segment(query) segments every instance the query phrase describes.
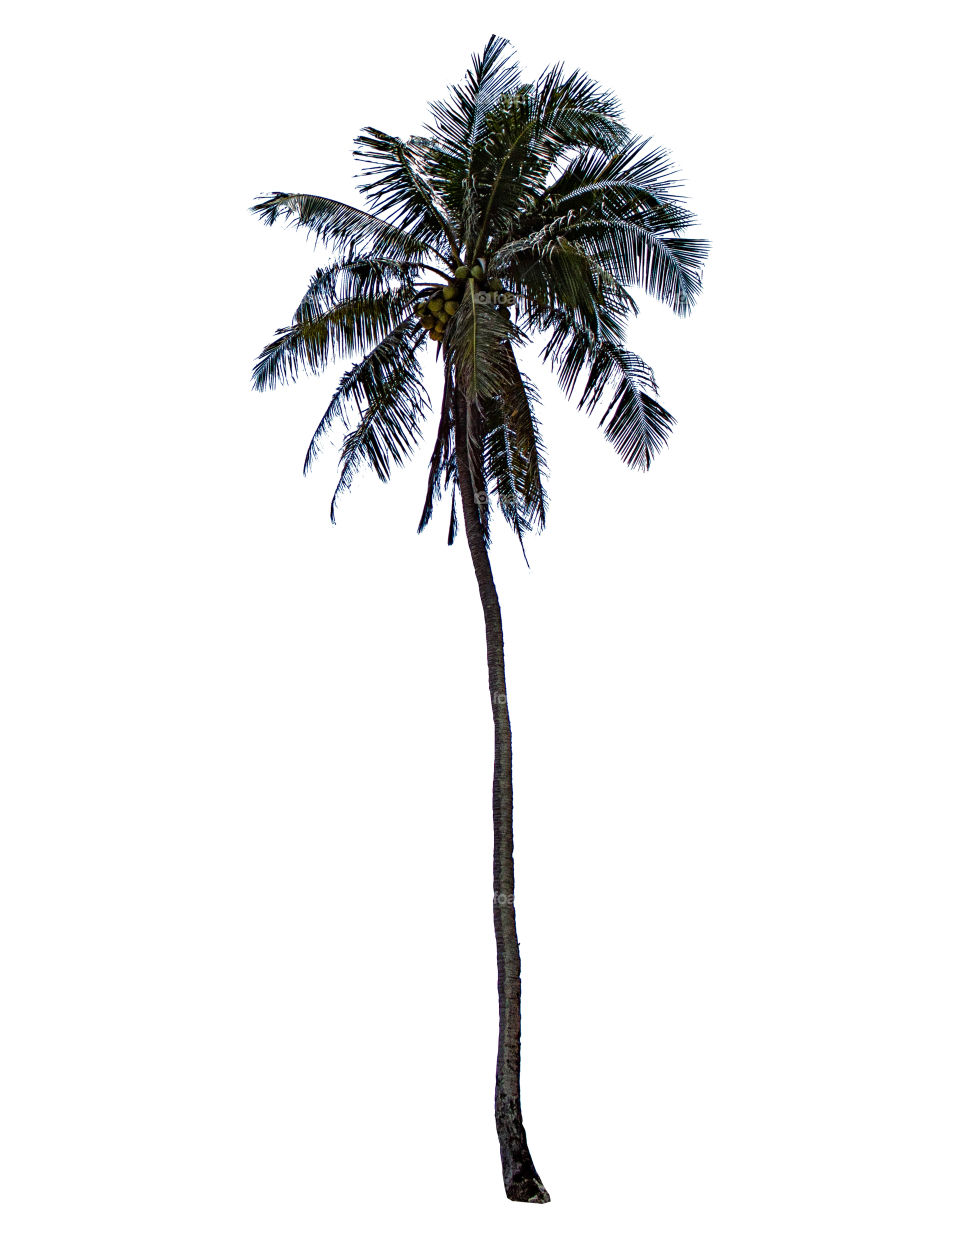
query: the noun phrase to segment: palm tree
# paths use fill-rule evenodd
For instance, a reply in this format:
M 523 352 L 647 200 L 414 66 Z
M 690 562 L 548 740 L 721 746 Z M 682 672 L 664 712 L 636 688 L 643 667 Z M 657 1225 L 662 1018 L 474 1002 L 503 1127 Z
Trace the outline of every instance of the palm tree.
M 333 261 L 316 271 L 291 321 L 263 350 L 254 368 L 254 387 L 260 391 L 349 356 L 360 356 L 343 375 L 309 445 L 303 472 L 309 471 L 323 439 L 339 420 L 345 429 L 330 514 L 363 464 L 384 480 L 414 452 L 430 409 L 418 353 L 431 340 L 443 369 L 443 394 L 418 533 L 424 530 L 445 490 L 451 491 L 448 544 L 457 533 L 456 492 L 483 608 L 494 737 L 493 800 L 493 907 L 498 966 L 499 1026 L 494 1108 L 506 1195 L 514 1201 L 548 1202 L 528 1149 L 520 1102 L 520 961 L 514 905 L 511 741 L 499 600 L 489 558 L 491 492 L 516 537 L 544 527 L 547 503 L 538 393 L 517 363 L 516 348 L 537 336 L 566 396 L 584 379 L 577 406 L 589 413 L 605 402 L 598 424 L 627 465 L 646 471 L 674 421 L 658 401 L 653 372 L 625 346 L 625 321 L 638 309 L 627 288 L 634 284 L 685 316 L 698 293 L 707 242 L 685 235 L 695 218 L 680 203 L 671 156 L 625 128 L 617 99 L 583 74 L 555 66 L 526 83 L 504 39 L 492 36 L 461 84 L 430 106 L 431 120 L 423 134 L 404 140 L 368 126 L 354 142 L 367 210 L 325 197 L 283 192 L 260 197 L 251 210 L 269 226 L 279 220 L 307 230 L 333 250 Z

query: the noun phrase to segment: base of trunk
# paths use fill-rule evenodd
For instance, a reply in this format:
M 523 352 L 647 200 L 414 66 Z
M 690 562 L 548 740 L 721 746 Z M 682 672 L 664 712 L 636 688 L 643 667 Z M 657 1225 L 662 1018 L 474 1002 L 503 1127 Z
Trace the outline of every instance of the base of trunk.
M 536 1174 L 519 1177 L 509 1182 L 505 1181 L 505 1192 L 508 1199 L 518 1202 L 524 1202 L 545 1203 L 550 1201 L 550 1196 Z
M 505 1193 L 511 1201 L 545 1203 L 550 1201 L 550 1196 L 537 1174 L 526 1143 L 525 1135 L 521 1124 L 519 1132 L 512 1130 L 507 1138 L 501 1138 L 501 1158 Z

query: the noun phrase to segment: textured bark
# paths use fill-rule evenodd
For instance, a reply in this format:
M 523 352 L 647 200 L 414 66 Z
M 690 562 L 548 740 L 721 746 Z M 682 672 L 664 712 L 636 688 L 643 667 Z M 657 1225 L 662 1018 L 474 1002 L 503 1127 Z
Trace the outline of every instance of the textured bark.
M 489 685 L 494 726 L 493 820 L 494 831 L 493 908 L 498 967 L 499 1033 L 495 1091 L 495 1122 L 500 1145 L 505 1193 L 510 1200 L 546 1203 L 550 1197 L 536 1173 L 527 1144 L 520 1106 L 520 957 L 514 905 L 512 794 L 512 744 L 506 690 L 502 620 L 494 579 L 483 539 L 481 520 L 467 458 L 467 406 L 459 391 L 454 396 L 456 458 L 465 532 L 478 584 L 485 625 Z

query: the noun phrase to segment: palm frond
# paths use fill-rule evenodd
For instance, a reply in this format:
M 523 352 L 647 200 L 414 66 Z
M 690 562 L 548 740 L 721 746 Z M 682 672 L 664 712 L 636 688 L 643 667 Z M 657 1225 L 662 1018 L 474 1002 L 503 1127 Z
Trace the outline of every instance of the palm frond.
M 484 469 L 493 482 L 493 486 L 502 514 L 518 535 L 528 531 L 530 527 L 525 515 L 523 500 L 518 486 L 515 444 L 516 431 L 512 425 L 508 424 L 502 404 L 498 401 L 491 406 L 486 419 L 487 425 L 484 446 Z
M 455 459 L 453 438 L 454 428 L 451 412 L 453 384 L 449 370 L 445 376 L 444 387 L 436 442 L 430 459 L 426 497 L 417 532 L 422 533 L 432 517 L 434 504 L 441 498 L 444 475 L 449 480 L 450 474 L 449 463 Z
M 501 513 L 518 538 L 525 560 L 529 566 L 523 539 L 524 533 L 529 532 L 530 525 L 522 495 L 517 486 L 518 467 L 516 462 L 515 429 L 504 421 L 502 406 L 496 405 L 488 419 L 488 426 L 484 447 L 484 469 L 492 480 Z
M 655 454 L 666 445 L 669 434 L 674 424 L 674 418 L 654 397 L 644 390 L 645 363 L 634 354 L 612 345 L 606 345 L 614 357 L 619 374 L 615 382 L 614 396 L 600 420 L 605 436 L 628 466 L 648 470 Z M 594 406 L 588 401 L 588 410 Z
M 587 198 L 587 207 L 593 195 L 601 194 L 613 209 L 640 206 L 642 210 L 676 202 L 680 183 L 669 151 L 661 147 L 649 147 L 652 139 L 631 135 L 611 152 L 595 149 L 582 150 L 545 193 L 544 199 L 555 212 L 576 203 L 579 208 Z
M 448 467 L 447 476 L 453 475 L 457 487 L 463 494 L 464 486 L 457 458 L 461 431 L 464 438 L 467 473 L 464 503 L 472 493 L 476 503 L 484 545 L 489 547 L 490 535 L 487 502 L 487 483 L 483 445 L 486 431 L 486 412 L 483 396 L 478 393 L 468 397 L 455 367 L 452 353 L 448 348 L 445 358 L 446 373 L 451 377 L 453 395 L 452 410 L 455 448 L 453 458 Z
M 383 483 L 389 480 L 392 464 L 402 465 L 411 455 L 422 434 L 420 424 L 429 405 L 427 394 L 422 384 L 420 366 L 412 354 L 409 365 L 402 369 L 396 369 L 372 388 L 368 396 L 369 404 L 362 414 L 359 424 L 347 434 L 342 444 L 340 457 L 341 473 L 332 498 L 330 510 L 331 522 L 335 523 L 336 500 L 350 487 L 361 466 L 369 465 Z
M 425 264 L 415 261 L 385 258 L 375 253 L 358 253 L 349 258 L 337 260 L 317 269 L 309 284 L 300 304 L 317 306 L 321 311 L 345 300 L 383 294 L 396 288 L 412 289 L 414 280 L 425 268 Z
M 638 223 L 610 218 L 586 219 L 572 226 L 569 231 L 571 238 L 579 243 L 620 280 L 637 284 L 680 316 L 689 314 L 701 289 L 701 269 L 708 253 L 709 242 L 698 238 L 666 235 L 656 227 L 656 218 L 647 223 L 642 215 Z
M 437 253 L 424 239 L 412 235 L 392 224 L 354 206 L 323 196 L 279 193 L 261 196 L 250 209 L 269 226 L 280 220 L 292 226 L 305 228 L 319 240 L 332 245 L 340 253 L 361 250 L 375 250 L 382 258 L 415 260 Z
M 448 537 L 447 542 L 448 546 L 453 546 L 458 528 L 457 521 L 457 497 L 458 487 L 456 484 L 452 487 L 451 502 L 451 510 L 448 529 Z M 456 479 L 456 469 L 454 465 L 453 475 Z
M 355 297 L 325 306 L 325 298 L 318 286 L 309 290 L 297 310 L 292 325 L 278 330 L 274 338 L 262 351 L 253 370 L 254 389 L 260 391 L 296 379 L 301 368 L 318 374 L 330 361 L 368 350 L 387 335 L 408 316 L 416 293 L 411 285 L 400 290 Z
M 530 210 L 513 220 L 509 235 L 492 254 L 492 263 L 513 265 L 511 260 L 525 253 L 534 265 L 570 242 L 594 259 L 598 267 L 622 284 L 636 283 L 680 314 L 689 312 L 700 289 L 700 270 L 709 248 L 706 241 L 679 235 L 695 223 L 694 215 L 677 204 L 675 171 L 670 154 L 662 148 L 648 148 L 650 139 L 630 138 L 611 154 L 596 150 L 583 151 L 535 201 Z
M 493 106 L 502 96 L 515 90 L 520 85 L 521 75 L 515 60 L 507 57 L 512 45 L 504 37 L 491 36 L 481 54 L 472 58 L 472 66 L 463 84 L 451 87 L 448 99 L 427 104 L 434 123 L 426 127 L 427 136 L 437 151 L 460 162 L 466 171 L 477 156 L 484 133 L 486 117 Z
M 586 146 L 608 152 L 624 145 L 630 133 L 619 120 L 620 106 L 615 97 L 579 71 L 566 75 L 562 64 L 547 70 L 536 83 L 520 87 L 502 98 L 488 116 L 489 133 L 483 145 L 483 170 L 480 187 L 487 203 L 471 253 L 481 252 L 490 230 L 493 247 L 503 235 L 511 232 L 516 215 L 530 209 L 541 197 L 549 175 L 566 150 Z
M 485 143 L 489 135 L 489 116 L 498 101 L 520 87 L 520 73 L 507 40 L 492 35 L 480 56 L 473 56 L 471 69 L 462 84 L 451 87 L 447 98 L 428 104 L 432 119 L 424 136 L 412 138 L 410 144 L 418 153 L 420 164 L 451 220 L 455 220 L 460 248 L 471 251 L 483 209 L 479 171 L 484 162 Z
M 458 309 L 447 328 L 444 340 L 444 351 L 447 365 L 455 370 L 458 391 L 472 404 L 483 398 L 495 398 L 504 385 L 510 381 L 509 363 L 503 346 L 508 341 L 526 343 L 526 336 L 509 319 L 487 300 L 483 300 L 472 280 L 468 285 Z
M 531 529 L 535 525 L 542 531 L 546 520 L 547 497 L 543 482 L 548 474 L 539 421 L 534 411 L 534 405 L 540 402 L 539 393 L 531 381 L 519 368 L 512 347 L 508 346 L 512 380 L 505 389 L 500 404 L 503 411 L 503 423 L 510 431 L 511 462 L 513 467 L 513 487 L 521 502 L 525 521 Z
M 354 144 L 355 155 L 367 169 L 360 190 L 376 210 L 384 214 L 387 220 L 402 230 L 422 238 L 429 237 L 435 252 L 446 241 L 455 257 L 459 258 L 459 243 L 452 223 L 444 214 L 433 188 L 417 168 L 418 148 L 407 144 L 398 138 L 368 126 L 359 135 Z
M 657 452 L 665 446 L 674 421 L 673 417 L 654 397 L 656 385 L 651 368 L 639 357 L 614 340 L 595 336 L 570 323 L 564 328 L 559 328 L 541 355 L 558 371 L 558 381 L 565 394 L 570 395 L 583 371 L 587 371 L 578 407 L 588 413 L 593 411 L 604 397 L 613 394 L 599 421 L 606 437 L 629 466 L 647 470 Z
M 407 412 L 425 407 L 426 395 L 422 382 L 422 371 L 415 351 L 423 338 L 422 329 L 408 317 L 342 375 L 326 410 L 311 439 L 303 465 L 304 474 L 308 473 L 320 451 L 323 440 L 338 419 L 349 430 L 352 403 L 362 413 L 364 407 L 376 407 L 381 390 L 386 389 L 394 393 L 393 399 L 399 403 L 406 399 Z
M 601 151 L 610 151 L 620 148 L 631 132 L 622 123 L 622 106 L 614 93 L 603 88 L 580 69 L 567 74 L 562 63 L 549 68 L 542 73 L 536 88 L 542 127 L 566 148 L 594 148 Z

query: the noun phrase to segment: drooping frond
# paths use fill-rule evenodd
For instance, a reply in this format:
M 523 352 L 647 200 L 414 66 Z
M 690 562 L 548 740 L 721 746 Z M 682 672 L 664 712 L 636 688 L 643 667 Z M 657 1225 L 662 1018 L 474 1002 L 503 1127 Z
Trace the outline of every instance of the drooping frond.
M 513 380 L 508 346 L 511 341 L 523 342 L 526 338 L 503 312 L 481 297 L 471 281 L 450 324 L 444 341 L 445 365 L 455 376 L 455 388 L 460 405 L 455 415 L 464 417 L 466 436 L 466 456 L 472 487 L 480 507 L 481 527 L 485 543 L 489 542 L 489 532 L 483 447 L 485 432 L 485 413 L 489 403 L 497 400 Z
M 657 400 L 644 389 L 647 367 L 641 359 L 629 351 L 610 344 L 605 344 L 595 362 L 595 368 L 602 374 L 609 358 L 614 390 L 613 398 L 599 420 L 606 437 L 629 466 L 647 470 L 656 452 L 665 446 L 675 419 Z M 591 412 L 598 400 L 602 379 L 583 406 Z M 588 390 L 593 379 L 588 378 Z
M 292 325 L 277 331 L 275 339 L 265 346 L 254 368 L 253 378 L 255 390 L 273 389 L 278 383 L 295 380 L 301 368 L 317 374 L 331 361 L 368 350 L 386 336 L 408 316 L 416 292 L 411 286 L 402 290 L 357 296 L 325 307 L 323 297 L 316 291 L 307 293 L 297 310 Z
M 672 416 L 654 397 L 656 385 L 652 371 L 642 359 L 614 340 L 595 336 L 569 323 L 565 329 L 559 327 L 541 354 L 556 369 L 561 389 L 569 396 L 580 377 L 586 371 L 583 392 L 577 406 L 589 413 L 607 396 L 610 400 L 599 421 L 606 437 L 629 466 L 648 470 L 655 454 L 665 445 L 674 421 Z
M 457 517 L 457 497 L 458 487 L 455 483 L 452 488 L 451 503 L 451 510 L 448 529 L 448 537 L 447 542 L 448 546 L 453 546 L 458 528 Z M 455 481 L 456 479 L 456 468 L 454 464 L 453 475 Z
M 546 496 L 543 486 L 546 468 L 538 420 L 533 411 L 533 405 L 539 398 L 535 388 L 519 370 L 514 361 L 517 384 L 496 401 L 484 402 L 484 467 L 491 480 L 501 512 L 517 536 L 526 560 L 523 535 L 535 527 L 542 530 L 545 522 Z
M 502 403 L 498 401 L 492 403 L 486 415 L 487 428 L 484 445 L 484 468 L 491 479 L 500 509 L 507 522 L 522 541 L 522 533 L 529 531 L 530 526 L 525 514 L 525 505 L 518 486 L 518 465 L 516 460 L 515 427 L 508 423 Z
M 417 532 L 422 533 L 432 517 L 434 504 L 441 498 L 444 475 L 449 481 L 451 461 L 455 461 L 454 442 L 454 426 L 451 412 L 453 383 L 451 373 L 445 374 L 445 380 L 436 442 L 430 459 L 426 497 Z
M 539 393 L 531 381 L 519 368 L 512 346 L 507 345 L 512 379 L 505 387 L 500 403 L 503 414 L 502 421 L 510 433 L 511 462 L 513 473 L 513 486 L 521 504 L 525 521 L 530 527 L 545 528 L 547 497 L 543 482 L 548 474 L 539 421 L 533 407 L 540 402 Z
M 511 379 L 509 362 L 504 346 L 509 341 L 520 343 L 526 342 L 526 336 L 487 299 L 482 299 L 472 281 L 466 289 L 458 310 L 449 324 L 444 342 L 446 364 L 455 370 L 458 391 L 469 401 L 474 402 L 482 398 L 494 398 Z
M 486 417 L 487 413 L 482 397 L 463 398 L 463 414 L 465 421 L 466 459 L 470 481 L 470 489 L 479 508 L 480 524 L 484 545 L 489 547 L 490 541 L 488 484 L 483 449 L 487 425 Z
M 592 363 L 595 352 L 601 343 L 606 342 L 618 346 L 624 346 L 624 335 L 621 322 L 613 315 L 598 307 L 596 325 L 584 327 L 568 312 L 562 309 L 541 315 L 537 325 L 543 330 L 550 330 L 551 334 L 541 352 L 541 358 L 552 366 L 563 394 L 570 397 L 586 366 Z M 648 389 L 655 393 L 657 389 L 653 371 L 645 366 L 644 381 Z
M 517 489 L 517 475 L 520 470 L 516 458 L 516 431 L 504 420 L 502 405 L 497 404 L 487 416 L 488 427 L 485 438 L 485 450 L 484 467 L 492 481 L 501 513 L 518 538 L 525 560 L 529 566 L 523 539 L 524 533 L 530 531 L 530 523 L 521 492 Z M 484 536 L 489 540 L 489 520 Z
M 330 516 L 334 524 L 337 499 L 350 487 L 360 467 L 367 465 L 371 467 L 382 482 L 389 480 L 392 464 L 402 465 L 412 453 L 422 434 L 421 423 L 429 406 L 429 400 L 422 383 L 422 373 L 414 351 L 408 350 L 405 365 L 378 366 L 372 363 L 372 370 L 380 369 L 380 374 L 376 381 L 363 383 L 367 407 L 363 409 L 358 425 L 346 435 L 342 444 L 340 457 L 341 473 L 331 501 Z M 369 362 L 377 349 L 364 360 Z
M 599 262 L 625 283 L 636 283 L 682 317 L 690 312 L 701 289 L 700 270 L 707 255 L 708 243 L 702 239 L 673 235 L 673 226 L 662 227 L 662 212 L 650 212 L 633 221 L 600 218 L 584 220 L 568 229 L 570 237 L 595 256 Z
M 349 430 L 351 406 L 354 402 L 359 410 L 377 407 L 379 394 L 383 389 L 392 392 L 391 400 L 408 419 L 425 404 L 426 396 L 422 383 L 422 371 L 415 351 L 422 340 L 422 329 L 409 318 L 403 321 L 343 375 L 311 440 L 304 462 L 304 474 L 308 472 L 320 451 L 322 441 L 337 419 Z

